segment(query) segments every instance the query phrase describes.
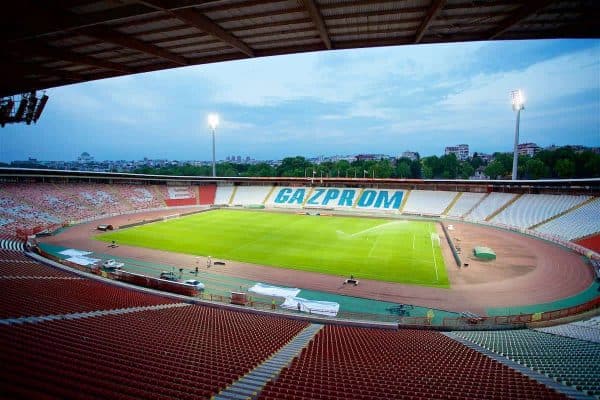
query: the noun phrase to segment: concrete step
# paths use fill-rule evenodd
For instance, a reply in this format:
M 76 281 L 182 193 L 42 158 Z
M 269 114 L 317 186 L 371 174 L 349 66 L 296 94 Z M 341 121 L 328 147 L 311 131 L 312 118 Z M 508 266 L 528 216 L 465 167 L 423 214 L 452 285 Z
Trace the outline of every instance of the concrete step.
M 323 326 L 319 324 L 311 324 L 298 334 L 278 351 L 267 360 L 245 375 L 224 389 L 217 395 L 213 397 L 216 400 L 220 399 L 225 400 L 238 400 L 256 397 L 268 382 L 278 375 L 284 367 L 288 366 L 294 358 L 296 358 Z

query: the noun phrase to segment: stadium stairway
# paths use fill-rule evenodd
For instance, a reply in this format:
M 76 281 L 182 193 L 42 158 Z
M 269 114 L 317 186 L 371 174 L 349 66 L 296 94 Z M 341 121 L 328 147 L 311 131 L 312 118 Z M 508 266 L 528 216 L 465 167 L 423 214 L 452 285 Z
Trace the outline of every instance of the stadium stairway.
M 8 250 L 15 251 L 24 252 L 24 243 L 16 240 L 10 239 L 0 239 L 0 249 L 3 250 Z
M 447 216 L 447 215 L 457 202 L 459 200 L 463 193 L 462 192 L 458 192 L 450 203 L 443 211 L 441 214 L 443 216 Z
M 490 194 L 491 193 L 487 193 L 478 200 L 474 205 L 461 216 L 461 218 L 465 219 L 468 215 L 480 205 Z
M 322 329 L 323 325 L 317 324 L 310 324 L 288 343 L 275 353 L 266 361 L 224 389 L 219 393 L 211 398 L 214 400 L 238 400 L 255 398 L 269 381 L 277 377 L 283 368 L 289 365 L 295 357 L 301 353 L 302 349 L 306 347 L 318 332 Z
M 518 194 L 511 199 L 499 208 L 485 218 L 485 221 L 492 221 L 496 216 L 509 207 L 514 203 L 520 198 L 524 195 L 522 194 Z
M 445 332 L 444 335 L 463 344 L 464 345 L 485 355 L 492 359 L 501 363 L 523 374 L 556 391 L 565 395 L 571 399 L 580 400 L 595 400 L 594 396 L 588 395 L 570 386 L 564 385 L 558 382 L 550 377 L 513 360 L 507 356 L 493 351 L 475 342 L 465 338 L 454 332 Z
M 36 323 L 52 321 L 69 320 L 94 317 L 110 315 L 117 315 L 152 310 L 160 310 L 164 309 L 189 306 L 191 304 L 183 303 L 170 303 L 164 304 L 114 309 L 104 310 L 98 310 L 86 312 L 81 312 L 66 314 L 60 314 L 37 316 L 20 317 L 12 318 L 0 319 L 0 325 L 17 325 L 27 323 Z M 83 279 L 81 278 L 61 278 L 64 279 Z
M 597 197 L 590 197 L 590 198 L 578 204 L 577 204 L 570 208 L 552 216 L 551 217 L 544 220 L 529 227 L 527 228 L 533 230 L 537 228 L 542 225 L 543 225 L 564 215 L 569 213 L 590 203 L 597 199 L 595 198 Z

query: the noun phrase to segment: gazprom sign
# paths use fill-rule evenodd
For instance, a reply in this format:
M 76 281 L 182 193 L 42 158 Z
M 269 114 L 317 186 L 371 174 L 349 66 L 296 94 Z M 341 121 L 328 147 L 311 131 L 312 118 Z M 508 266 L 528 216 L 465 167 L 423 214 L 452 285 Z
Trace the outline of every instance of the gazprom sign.
M 369 189 L 364 189 L 361 193 L 360 189 L 350 188 L 316 188 L 312 189 L 307 187 L 294 188 L 288 187 L 277 188 L 272 197 L 272 203 L 276 205 L 295 206 L 301 207 L 303 205 L 310 207 L 349 207 L 366 208 L 386 210 L 396 210 L 400 207 L 403 197 L 403 191 L 399 190 Z

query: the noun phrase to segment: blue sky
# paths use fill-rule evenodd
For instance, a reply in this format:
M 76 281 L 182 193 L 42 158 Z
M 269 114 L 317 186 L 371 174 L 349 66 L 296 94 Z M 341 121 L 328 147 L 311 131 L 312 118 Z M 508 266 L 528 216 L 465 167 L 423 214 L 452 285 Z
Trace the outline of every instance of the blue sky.
M 42 160 L 73 160 L 85 150 L 99 160 L 162 158 L 182 160 L 209 160 L 211 156 L 210 132 L 206 120 L 208 112 L 218 112 L 222 120 L 217 132 L 217 159 L 231 155 L 249 156 L 258 159 L 274 159 L 297 155 L 307 156 L 367 153 L 401 154 L 405 150 L 419 151 L 423 155 L 442 154 L 445 145 L 468 143 L 475 152 L 511 151 L 514 119 L 508 92 L 522 87 L 526 98 L 526 109 L 521 116 L 521 142 L 535 142 L 542 146 L 569 144 L 600 146 L 600 40 L 537 40 L 405 46 L 322 52 L 253 59 L 175 69 L 49 89 L 50 101 L 37 125 L 11 125 L 0 130 L 0 160 L 7 161 L 32 157 Z

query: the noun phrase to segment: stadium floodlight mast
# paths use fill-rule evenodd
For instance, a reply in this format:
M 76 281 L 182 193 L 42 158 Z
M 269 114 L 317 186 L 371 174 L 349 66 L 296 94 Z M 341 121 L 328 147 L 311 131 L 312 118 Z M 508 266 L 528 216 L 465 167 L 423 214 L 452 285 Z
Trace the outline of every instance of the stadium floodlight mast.
M 217 127 L 219 123 L 219 118 L 218 114 L 214 113 L 210 113 L 208 116 L 208 124 L 210 127 L 212 131 L 212 176 L 216 178 L 216 169 L 215 148 L 215 132 Z
M 519 131 L 520 119 L 520 114 L 521 110 L 524 110 L 524 104 L 525 100 L 522 91 L 519 89 L 511 92 L 511 97 L 513 110 L 517 112 L 516 117 L 515 135 L 514 144 L 513 164 L 512 173 L 512 180 L 517 180 L 518 158 Z

